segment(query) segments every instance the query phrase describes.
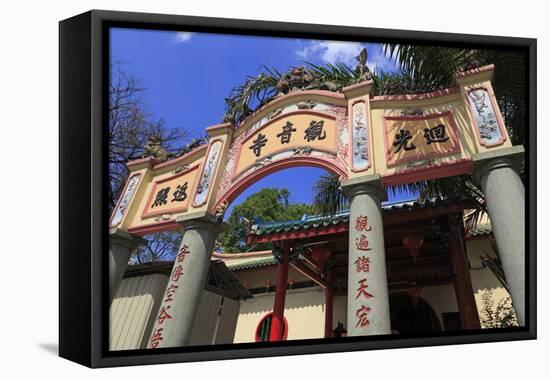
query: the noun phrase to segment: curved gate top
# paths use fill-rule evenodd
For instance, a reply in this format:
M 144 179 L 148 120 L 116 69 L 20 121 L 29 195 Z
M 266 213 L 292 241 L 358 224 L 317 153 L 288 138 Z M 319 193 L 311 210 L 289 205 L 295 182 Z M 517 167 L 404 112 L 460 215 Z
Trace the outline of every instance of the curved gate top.
M 236 128 L 229 123 L 207 127 L 209 142 L 184 155 L 164 162 L 151 158 L 140 159 L 127 163 L 130 175 L 110 219 L 110 229 L 121 228 L 137 235 L 143 235 L 177 227 L 179 222 L 191 217 L 209 215 L 222 215 L 230 202 L 243 190 L 262 177 L 280 169 L 296 166 L 319 166 L 347 180 L 377 174 L 384 185 L 394 185 L 441 177 L 470 173 L 474 158 L 478 155 L 511 146 L 491 85 L 493 65 L 455 74 L 454 87 L 434 92 L 414 95 L 372 96 L 372 80 L 344 88 L 341 93 L 317 90 L 305 90 L 278 97 L 257 110 Z

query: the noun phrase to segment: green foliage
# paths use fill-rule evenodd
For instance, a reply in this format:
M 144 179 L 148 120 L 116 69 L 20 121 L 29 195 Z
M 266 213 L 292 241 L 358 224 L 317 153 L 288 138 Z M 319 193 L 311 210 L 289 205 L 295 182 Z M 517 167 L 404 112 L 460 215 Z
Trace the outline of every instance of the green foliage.
M 451 86 L 454 78 L 454 74 L 471 66 L 490 64 L 495 64 L 494 90 L 513 144 L 524 144 L 526 117 L 526 87 L 525 54 L 518 51 L 480 50 L 456 47 L 452 48 L 436 46 L 385 44 L 383 49 L 399 66 L 400 70 L 396 73 L 372 72 L 375 95 L 388 95 L 429 92 Z M 276 85 L 284 75 L 275 68 L 263 66 L 264 71 L 258 75 L 247 77 L 245 83 L 234 88 L 226 100 L 226 110 L 225 121 L 239 124 L 258 107 L 268 102 L 278 95 Z M 367 79 L 342 62 L 320 65 L 306 62 L 305 70 L 315 78 L 305 89 L 324 89 L 339 92 L 344 87 Z
M 353 70 L 348 66 L 341 62 L 336 63 L 335 65 L 328 63 L 324 66 L 316 65 L 306 61 L 307 68 L 310 73 L 312 73 L 315 79 L 312 85 L 310 85 L 311 89 L 330 89 L 329 83 L 335 85 L 331 87 L 339 91 L 344 87 L 361 81 L 361 77 L 359 73 Z
M 244 83 L 234 87 L 226 101 L 226 112 L 224 118 L 224 122 L 231 122 L 238 125 L 258 108 L 275 98 L 279 94 L 276 85 L 285 75 L 273 67 L 263 66 L 263 72 L 256 76 L 248 76 Z M 314 89 L 340 92 L 344 87 L 355 84 L 368 79 L 368 75 L 363 75 L 340 61 L 334 64 L 317 65 L 310 62 L 304 62 L 306 67 L 302 67 L 307 74 L 312 76 L 313 80 L 301 89 Z M 398 73 L 371 72 L 375 94 L 385 95 L 411 93 L 422 93 L 441 89 L 446 82 L 434 77 L 429 79 L 418 78 L 406 70 L 402 70 Z M 291 71 L 298 67 L 292 67 L 288 70 Z
M 429 83 L 434 86 L 447 86 L 451 85 L 455 73 L 464 69 L 468 63 L 473 62 L 473 50 L 462 48 L 447 48 L 438 46 L 404 45 L 387 44 L 383 46 L 386 54 L 392 56 L 398 64 L 402 71 L 419 83 Z
M 451 48 L 435 46 L 409 45 L 396 45 L 388 44 L 384 46 L 386 53 L 393 57 L 400 67 L 403 75 L 407 76 L 415 83 L 434 88 L 452 86 L 454 74 L 465 69 L 481 65 L 495 64 L 493 85 L 496 97 L 513 144 L 524 144 L 526 121 L 526 86 L 527 80 L 525 67 L 526 55 L 519 51 L 484 50 L 461 48 Z
M 503 298 L 495 303 L 494 297 L 494 289 L 486 289 L 482 295 L 482 306 L 480 320 L 482 328 L 505 328 L 517 326 L 517 321 L 514 310 L 512 306 L 510 297 Z
M 400 67 L 403 76 L 407 77 L 410 83 L 422 83 L 419 87 L 426 86 L 435 89 L 451 86 L 456 72 L 482 65 L 495 64 L 493 85 L 496 97 L 513 144 L 524 144 L 526 120 L 526 86 L 525 57 L 523 53 L 510 51 L 482 50 L 415 45 L 394 45 L 388 44 L 384 46 L 386 53 L 393 57 Z M 455 197 L 459 195 L 471 201 L 475 209 L 466 216 L 466 229 L 471 229 L 475 226 L 486 211 L 486 207 L 483 194 L 479 187 L 474 183 L 471 176 L 458 176 L 412 184 L 421 194 L 421 199 L 432 198 L 439 196 L 448 197 Z
M 313 189 L 314 193 L 313 204 L 316 214 L 333 215 L 336 213 L 349 207 L 349 204 L 340 186 L 340 180 L 338 176 L 333 174 L 323 174 L 314 184 Z
M 283 78 L 283 74 L 275 68 L 271 67 L 263 66 L 263 72 L 256 76 L 248 76 L 243 84 L 236 86 L 225 100 L 226 104 L 226 112 L 224 116 L 224 121 L 233 123 L 238 126 L 248 115 L 252 114 L 254 110 L 268 102 L 278 95 L 276 85 Z M 342 63 L 337 63 L 336 65 L 328 64 L 324 66 L 320 66 L 310 63 L 306 63 L 307 67 L 303 69 L 315 78 L 305 89 L 322 89 L 334 91 L 339 91 L 345 86 L 359 82 L 361 79 L 359 74 Z M 295 68 L 291 67 L 289 71 Z
M 250 196 L 240 204 L 235 206 L 228 220 L 228 230 L 221 235 L 219 239 L 225 252 L 233 253 L 254 250 L 270 249 L 272 247 L 266 244 L 251 246 L 246 244 L 246 238 L 251 224 L 260 221 L 266 222 L 299 219 L 306 213 L 311 214 L 314 210 L 311 205 L 303 204 L 289 204 L 290 193 L 287 189 L 281 188 L 265 188 Z
M 263 66 L 265 72 L 261 73 L 257 76 L 248 76 L 244 83 L 233 88 L 228 98 L 225 99 L 226 105 L 226 112 L 224 116 L 224 122 L 231 122 L 238 124 L 252 113 L 252 108 L 255 104 L 260 106 L 276 95 L 276 90 L 275 86 L 282 76 L 280 72 L 274 68 L 270 68 Z
M 436 198 L 460 198 L 469 201 L 472 206 L 472 210 L 467 213 L 465 217 L 465 230 L 473 230 L 487 211 L 483 193 L 479 187 L 474 184 L 470 175 L 462 175 L 460 176 L 455 176 L 433 180 L 424 181 L 407 185 L 410 187 L 416 187 L 420 195 L 420 200 L 423 201 Z
M 492 249 L 488 251 L 484 250 L 482 255 L 480 256 L 482 260 L 484 265 L 488 267 L 498 280 L 505 289 L 509 291 L 509 288 L 506 281 L 504 271 L 500 257 L 497 252 L 498 250 L 494 236 L 493 234 L 490 239 Z

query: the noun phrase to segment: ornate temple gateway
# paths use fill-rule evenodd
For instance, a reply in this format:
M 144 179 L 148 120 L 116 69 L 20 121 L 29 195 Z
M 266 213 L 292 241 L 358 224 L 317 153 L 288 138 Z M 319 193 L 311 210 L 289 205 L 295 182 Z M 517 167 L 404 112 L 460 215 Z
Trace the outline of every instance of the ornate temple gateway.
M 151 348 L 248 341 L 275 341 L 292 338 L 374 335 L 415 331 L 399 314 L 414 310 L 405 306 L 409 297 L 414 309 L 427 314 L 417 322 L 420 330 L 465 329 L 481 328 L 473 287 L 500 286 L 494 277 L 485 281 L 472 272 L 483 253 L 497 253 L 492 244 L 474 243 L 481 236 L 464 233 L 463 215 L 472 205 L 459 199 L 436 200 L 429 203 L 385 204 L 385 187 L 471 173 L 484 191 L 491 227 L 487 233 L 480 232 L 487 241 L 493 235 L 519 325 L 523 324 L 525 313 L 525 259 L 524 188 L 518 172 L 523 168 L 523 146 L 511 146 L 491 85 L 493 65 L 456 73 L 454 87 L 435 92 L 411 95 L 372 96 L 372 80 L 343 88 L 341 93 L 322 90 L 289 91 L 266 104 L 245 119 L 237 129 L 229 123 L 207 127 L 208 142 L 179 157 L 162 161 L 152 157 L 129 162 L 130 176 L 110 220 L 110 281 L 113 349 L 146 347 Z M 350 211 L 327 218 L 305 218 L 297 223 L 257 226 L 249 236 L 249 243 L 274 241 L 274 251 L 245 255 L 217 255 L 212 253 L 216 237 L 223 229 L 224 210 L 242 191 L 261 178 L 278 170 L 298 166 L 319 167 L 339 176 L 350 203 Z M 120 300 L 128 300 L 131 281 L 151 275 L 144 267 L 138 275 L 126 266 L 133 251 L 144 241 L 141 236 L 170 230 L 182 230 L 183 239 L 174 263 L 154 268 L 158 279 L 149 286 L 151 298 L 139 318 L 141 333 L 132 345 L 115 346 L 113 331 L 119 335 L 132 303 L 121 304 Z M 312 327 L 311 321 L 289 321 L 284 312 L 294 312 L 298 306 L 289 293 L 306 292 L 314 287 L 322 291 L 322 296 L 304 296 L 314 308 L 322 298 L 323 332 L 296 333 L 296 329 Z M 230 315 L 207 318 L 207 313 L 222 314 L 227 307 Z M 455 305 L 442 305 L 454 291 Z M 270 310 L 253 304 L 270 301 Z M 198 340 L 197 329 L 208 338 Z M 452 317 L 447 313 L 458 313 L 453 324 Z M 235 268 L 242 264 L 252 264 L 247 268 Z M 304 319 L 305 312 L 293 319 Z

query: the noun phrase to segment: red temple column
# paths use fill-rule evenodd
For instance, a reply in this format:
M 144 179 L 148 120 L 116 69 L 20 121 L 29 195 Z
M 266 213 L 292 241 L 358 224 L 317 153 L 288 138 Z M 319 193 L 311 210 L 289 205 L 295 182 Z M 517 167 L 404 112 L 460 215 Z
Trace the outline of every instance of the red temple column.
M 471 277 L 469 272 L 467 259 L 463 236 L 462 214 L 458 213 L 454 213 L 449 216 L 451 227 L 450 240 L 450 251 L 452 268 L 455 275 L 455 290 L 459 312 L 460 319 L 462 328 L 466 330 L 471 329 L 481 329 L 480 322 L 472 286 Z
M 332 276 L 330 270 L 327 275 L 327 280 L 329 283 L 328 287 L 324 288 L 325 304 L 325 338 L 329 338 L 332 337 L 333 312 L 333 299 Z
M 284 317 L 284 313 L 286 293 L 288 277 L 289 257 L 289 244 L 286 242 L 282 242 L 282 256 L 281 261 L 278 265 L 277 269 L 276 288 L 272 319 L 269 338 L 269 341 L 280 341 L 283 339 Z

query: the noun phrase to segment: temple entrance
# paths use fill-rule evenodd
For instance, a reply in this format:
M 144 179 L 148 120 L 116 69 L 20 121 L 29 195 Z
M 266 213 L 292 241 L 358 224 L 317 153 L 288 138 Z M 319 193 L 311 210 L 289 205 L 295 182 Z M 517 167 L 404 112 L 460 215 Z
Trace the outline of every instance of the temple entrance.
M 261 256 L 265 269 L 256 273 L 238 273 L 246 286 L 260 298 L 257 303 L 245 303 L 243 311 L 253 313 L 259 316 L 265 310 L 271 311 L 257 323 L 254 341 L 285 341 L 288 333 L 288 324 L 284 315 L 285 307 L 296 305 L 296 297 L 303 303 L 314 302 L 317 291 L 312 288 L 320 283 L 327 296 L 332 295 L 328 262 L 330 255 L 330 250 L 316 248 L 302 242 L 302 238 L 263 240 L 250 236 L 265 228 L 276 229 L 278 224 L 294 223 L 299 224 L 313 218 L 319 218 L 319 204 L 314 199 L 318 185 L 325 180 L 337 182 L 337 170 L 328 164 L 320 166 L 312 159 L 307 161 L 294 162 L 291 166 L 279 165 L 242 182 L 237 191 L 229 193 L 225 200 L 227 204 L 224 221 L 227 226 L 226 231 L 219 236 L 217 252 L 213 256 L 237 271 L 242 270 L 232 263 L 235 256 L 242 255 L 252 257 Z M 304 318 L 291 315 L 292 336 L 309 327 Z M 333 330 L 331 317 L 327 314 L 325 335 L 330 336 Z M 268 295 L 271 299 L 264 299 L 266 293 L 274 293 Z M 239 329 L 239 337 L 244 337 Z
M 390 301 L 390 312 L 392 333 L 399 334 L 406 334 L 442 331 L 442 327 L 436 314 L 432 307 L 425 300 L 418 296 L 410 295 L 405 292 L 396 292 L 390 294 L 389 303 Z
M 492 66 L 457 74 L 455 87 L 432 93 L 401 96 L 372 96 L 374 82 L 367 81 L 342 88 L 340 92 L 305 90 L 282 95 L 263 105 L 239 124 L 225 123 L 207 127 L 208 142 L 170 160 L 151 155 L 126 163 L 130 174 L 110 220 L 109 280 L 111 294 L 118 286 L 133 250 L 146 241 L 140 238 L 153 233 L 176 230 L 183 235 L 150 333 L 148 349 L 189 345 L 212 259 L 221 260 L 242 283 L 244 294 L 275 293 L 268 306 L 273 315 L 264 322 L 257 318 L 246 328 L 251 336 L 260 322 L 259 340 L 282 341 L 288 331 L 290 338 L 307 338 L 291 332 L 309 325 L 291 318 L 285 323 L 286 292 L 316 286 L 323 303 L 323 328 L 314 337 L 333 337 L 335 329 L 347 328 L 347 336 L 360 336 L 441 331 L 442 327 L 432 307 L 414 291 L 436 286 L 454 286 L 461 329 L 480 329 L 465 243 L 464 212 L 476 209 L 474 202 L 484 194 L 500 254 L 519 322 L 523 324 L 524 283 L 523 270 L 523 218 L 524 189 L 518 171 L 524 156 L 522 146 L 512 146 L 501 119 L 491 88 Z M 270 217 L 256 223 L 253 211 L 241 217 L 247 227 L 230 229 L 231 215 L 235 199 L 258 181 L 286 168 L 305 167 L 323 168 L 341 179 L 336 185 L 349 201 L 349 209 L 324 215 Z M 470 174 L 482 188 L 473 191 L 474 183 L 465 186 L 472 197 L 431 195 L 427 200 L 388 201 L 388 189 L 430 180 Z M 478 124 L 490 115 L 494 121 L 490 143 L 483 137 L 485 124 Z M 227 256 L 218 245 L 223 234 L 235 237 L 221 244 L 238 247 Z M 262 272 L 243 272 L 253 270 L 272 269 L 272 277 L 265 281 Z M 302 176 L 293 183 L 306 187 Z M 292 183 L 282 181 L 273 186 L 284 187 Z M 273 200 L 263 199 L 257 203 L 271 205 Z M 228 283 L 237 280 L 227 273 Z M 481 118 L 472 115 L 483 109 Z M 467 94 L 474 91 L 479 94 L 473 98 Z

